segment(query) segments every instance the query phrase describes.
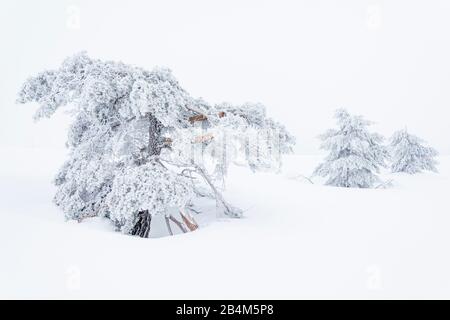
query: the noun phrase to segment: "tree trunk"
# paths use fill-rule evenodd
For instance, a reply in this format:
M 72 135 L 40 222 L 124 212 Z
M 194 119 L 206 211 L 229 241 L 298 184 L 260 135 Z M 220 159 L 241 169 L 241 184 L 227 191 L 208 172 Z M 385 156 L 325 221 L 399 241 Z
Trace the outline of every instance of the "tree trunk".
M 144 210 L 146 211 L 140 211 L 138 214 L 138 219 L 135 225 L 131 231 L 131 235 L 136 235 L 143 238 L 148 238 L 150 231 L 151 219 L 152 219 L 150 214 L 149 214 L 148 210 Z
M 149 114 L 149 137 L 148 148 L 149 154 L 150 156 L 159 155 L 163 146 L 164 142 L 162 141 L 161 140 L 161 131 L 163 126 L 162 125 L 153 115 Z

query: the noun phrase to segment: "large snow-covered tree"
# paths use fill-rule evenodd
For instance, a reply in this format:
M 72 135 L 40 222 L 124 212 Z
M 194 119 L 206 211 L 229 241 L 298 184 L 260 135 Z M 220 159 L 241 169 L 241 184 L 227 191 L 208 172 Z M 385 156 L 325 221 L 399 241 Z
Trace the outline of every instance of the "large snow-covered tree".
M 170 221 L 183 230 L 195 230 L 197 226 L 191 213 L 198 212 L 195 208 L 195 198 L 209 196 L 215 199 L 220 213 L 233 217 L 240 217 L 243 213 L 223 199 L 219 182 L 223 181 L 230 163 L 241 158 L 254 170 L 277 169 L 281 162 L 281 154 L 290 152 L 295 140 L 282 125 L 267 117 L 265 107 L 259 104 L 246 104 L 239 106 L 228 104 L 211 105 L 201 99 L 192 98 L 179 84 L 169 69 L 157 68 L 151 71 L 117 62 L 92 59 L 83 52 L 67 58 L 59 69 L 42 72 L 26 81 L 18 94 L 18 103 L 36 102 L 40 105 L 34 118 L 51 117 L 60 107 L 70 108 L 74 118 L 69 130 L 67 145 L 70 150 L 70 156 L 57 174 L 54 182 L 58 188 L 54 200 L 68 219 L 82 220 L 87 217 L 102 216 L 110 218 L 121 232 L 149 237 L 151 218 L 155 215 L 164 215 L 171 234 Z
M 382 145 L 383 137 L 376 133 L 369 132 L 368 127 L 371 123 L 360 116 L 355 116 L 351 115 L 344 109 L 338 109 L 335 113 L 335 117 L 339 128 L 329 130 L 319 137 L 323 140 L 321 148 L 330 152 L 323 162 L 315 170 L 313 174 L 329 178 L 326 183 L 329 185 L 343 187 L 368 188 L 372 187 L 379 179 L 377 175 L 379 168 L 385 166 L 385 161 L 387 154 L 387 149 Z
M 434 148 L 424 145 L 425 143 L 423 140 L 404 129 L 395 132 L 392 136 L 390 141 L 391 167 L 392 172 L 405 172 L 411 174 L 417 173 L 423 170 L 437 171 L 436 166 L 438 162 L 434 159 L 438 154 Z

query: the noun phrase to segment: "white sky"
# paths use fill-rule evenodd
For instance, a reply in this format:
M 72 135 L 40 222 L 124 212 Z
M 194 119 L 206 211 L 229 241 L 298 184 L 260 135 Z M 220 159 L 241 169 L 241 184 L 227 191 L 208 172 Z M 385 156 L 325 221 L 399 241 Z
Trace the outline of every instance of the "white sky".
M 157 64 L 171 68 L 183 87 L 194 96 L 200 96 L 212 103 L 226 101 L 237 103 L 259 101 L 267 106 L 269 114 L 285 124 L 298 140 L 297 152 L 306 154 L 318 152 L 317 135 L 333 125 L 332 112 L 340 106 L 378 123 L 373 128 L 386 136 L 403 126 L 426 139 L 442 153 L 450 153 L 450 0 L 360 0 L 248 1 L 240 0 L 120 1 L 2 0 L 0 4 L 0 39 L 1 43 L 0 78 L 0 147 L 63 147 L 66 136 L 67 116 L 60 114 L 56 117 L 36 124 L 31 121 L 36 105 L 14 105 L 15 94 L 27 77 L 45 69 L 58 67 L 65 57 L 84 49 L 94 58 L 118 60 L 150 69 Z

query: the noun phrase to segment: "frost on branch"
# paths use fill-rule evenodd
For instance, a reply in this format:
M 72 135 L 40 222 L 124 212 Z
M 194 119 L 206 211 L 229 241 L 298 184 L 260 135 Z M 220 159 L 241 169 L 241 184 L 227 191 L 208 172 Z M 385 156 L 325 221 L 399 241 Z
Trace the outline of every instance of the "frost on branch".
M 424 141 L 418 137 L 409 133 L 405 129 L 395 132 L 391 138 L 390 145 L 390 151 L 392 163 L 391 168 L 392 172 L 405 172 L 411 174 L 417 173 L 423 170 L 428 170 L 437 172 L 436 166 L 437 162 L 435 158 L 438 154 L 436 150 L 430 147 L 423 145 Z
M 168 170 L 158 163 L 154 161 L 150 161 L 144 165 L 126 168 L 118 172 L 113 181 L 113 186 L 111 191 L 107 197 L 106 202 L 110 213 L 110 217 L 122 232 L 131 234 L 140 215 L 145 214 L 170 216 L 171 213 L 183 212 L 186 205 L 192 197 L 192 189 L 187 178 Z
M 67 144 L 71 154 L 55 178 L 57 189 L 54 201 L 63 211 L 67 219 L 82 220 L 87 217 L 102 216 L 109 218 L 124 232 L 145 237 L 149 237 L 151 218 L 155 215 L 165 215 L 168 229 L 172 235 L 170 223 L 174 223 L 182 230 L 195 230 L 197 226 L 188 211 L 183 211 L 186 205 L 194 212 L 194 198 L 209 196 L 215 199 L 220 210 L 227 216 L 238 217 L 243 213 L 228 203 L 222 195 L 227 169 L 232 162 L 245 163 L 254 170 L 277 170 L 281 164 L 281 154 L 290 152 L 295 141 L 282 125 L 267 117 L 265 107 L 260 104 L 245 104 L 239 107 L 228 104 L 211 105 L 201 99 L 192 98 L 178 83 L 168 68 L 156 68 L 150 71 L 121 63 L 92 59 L 82 52 L 65 60 L 59 69 L 43 72 L 27 80 L 18 94 L 18 103 L 36 102 L 39 106 L 34 118 L 50 117 L 61 107 L 70 106 L 74 119 L 69 129 Z M 176 207 L 183 220 L 178 220 L 171 213 Z
M 379 179 L 376 174 L 379 170 L 379 168 L 385 166 L 385 161 L 387 154 L 386 148 L 382 145 L 383 138 L 378 134 L 369 132 L 367 128 L 371 123 L 359 116 L 353 116 L 343 109 L 338 109 L 335 114 L 339 128 L 329 130 L 319 138 L 323 141 L 321 148 L 330 151 L 324 162 L 315 169 L 315 174 L 321 176 L 329 178 L 326 183 L 329 185 L 343 187 L 368 188 L 372 187 Z
M 104 160 L 100 155 L 93 155 L 90 157 L 80 157 L 78 155 L 67 160 L 55 178 L 55 184 L 58 188 L 54 198 L 55 204 L 62 209 L 67 219 L 81 220 L 87 217 L 107 215 L 108 211 L 105 205 L 105 198 L 111 190 L 114 168 L 109 162 Z

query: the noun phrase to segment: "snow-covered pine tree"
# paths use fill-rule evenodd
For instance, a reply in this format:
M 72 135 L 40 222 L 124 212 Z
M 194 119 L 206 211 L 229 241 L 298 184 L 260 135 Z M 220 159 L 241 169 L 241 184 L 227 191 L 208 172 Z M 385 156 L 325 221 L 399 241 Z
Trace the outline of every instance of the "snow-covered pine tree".
M 434 159 L 438 154 L 436 150 L 431 147 L 424 145 L 424 141 L 418 137 L 409 133 L 406 129 L 395 132 L 391 137 L 390 142 L 391 168 L 392 172 L 405 172 L 411 174 L 417 173 L 423 170 L 428 170 L 437 172 L 436 166 L 438 162 Z
M 246 161 L 255 170 L 280 166 L 280 154 L 291 151 L 294 140 L 282 125 L 265 116 L 265 108 L 261 105 L 248 104 L 236 107 L 228 104 L 210 105 L 202 100 L 193 98 L 181 87 L 168 69 L 159 68 L 149 71 L 121 63 L 91 59 L 83 51 L 65 60 L 59 69 L 42 72 L 26 81 L 18 94 L 18 103 L 37 102 L 40 106 L 34 118 L 50 117 L 60 108 L 66 106 L 71 109 L 74 119 L 69 131 L 67 145 L 70 150 L 69 157 L 56 176 L 55 183 L 58 188 L 54 200 L 68 219 L 82 220 L 87 217 L 102 216 L 110 218 L 123 233 L 149 237 L 152 215 L 164 215 L 171 235 L 170 221 L 184 231 L 197 229 L 197 225 L 189 211 L 196 212 L 194 198 L 210 195 L 215 199 L 225 215 L 238 218 L 242 212 L 225 201 L 216 183 L 215 177 L 222 179 L 236 154 L 244 149 L 246 138 L 252 130 L 272 133 L 259 141 L 261 148 L 271 147 L 272 153 L 247 154 Z M 216 168 L 216 175 L 209 174 L 208 167 Z M 221 144 L 220 137 L 226 134 L 226 145 Z M 219 150 L 234 150 L 225 156 Z M 181 221 L 176 218 L 177 213 Z
M 345 187 L 368 188 L 372 187 L 379 179 L 376 174 L 381 166 L 385 166 L 385 161 L 387 154 L 387 150 L 382 144 L 383 138 L 378 134 L 369 132 L 367 127 L 372 123 L 359 116 L 352 116 L 344 109 L 338 109 L 335 114 L 339 128 L 329 130 L 319 138 L 323 141 L 321 148 L 330 151 L 324 162 L 315 169 L 314 174 L 319 176 L 328 177 L 327 184 L 334 186 Z

